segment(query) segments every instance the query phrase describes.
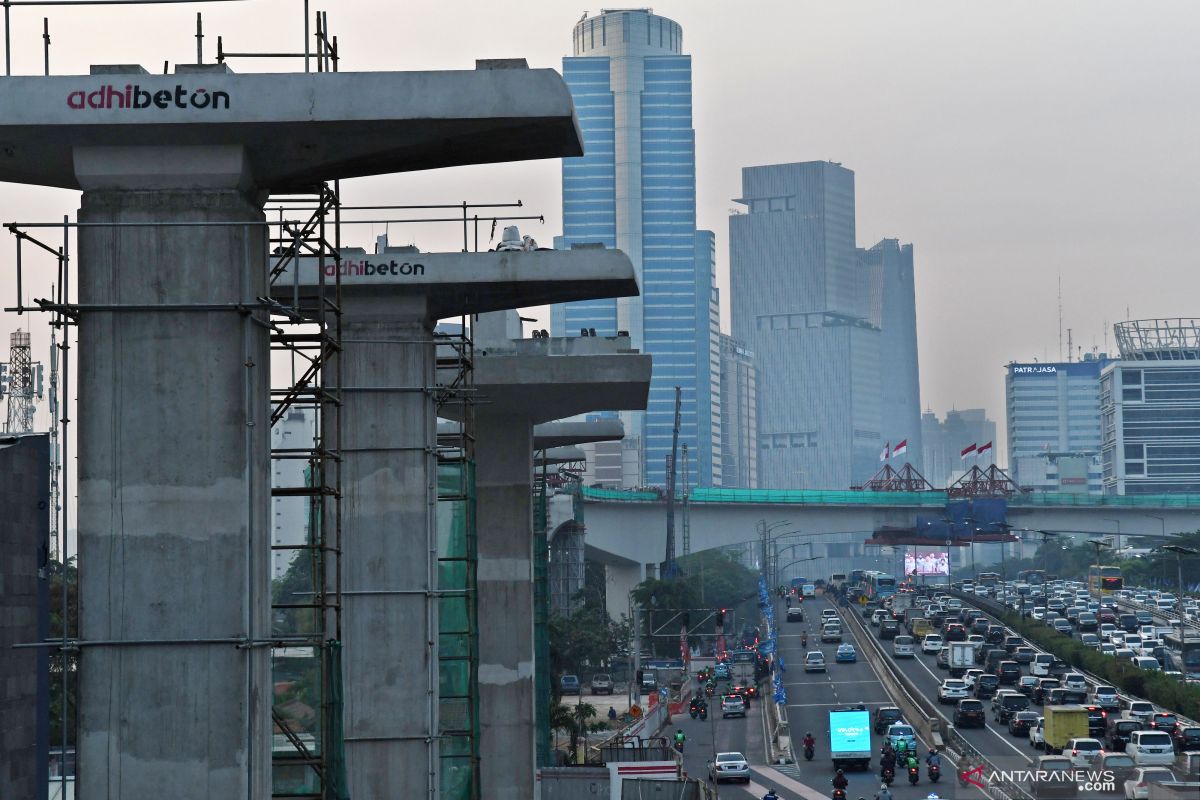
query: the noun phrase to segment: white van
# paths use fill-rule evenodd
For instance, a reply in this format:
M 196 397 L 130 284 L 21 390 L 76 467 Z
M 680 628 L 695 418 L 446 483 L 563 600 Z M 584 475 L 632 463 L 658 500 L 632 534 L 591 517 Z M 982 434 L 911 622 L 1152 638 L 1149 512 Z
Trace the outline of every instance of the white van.
M 898 635 L 893 641 L 892 649 L 894 658 L 911 658 L 915 657 L 915 641 L 912 636 L 904 635 Z
M 802 593 L 803 597 L 807 598 L 811 598 L 815 597 L 815 592 L 816 588 L 814 584 L 804 584 L 802 587 Z
M 1034 660 L 1030 664 L 1030 675 L 1040 677 L 1048 677 L 1051 673 L 1051 669 L 1054 659 L 1052 655 L 1044 654 L 1036 654 Z

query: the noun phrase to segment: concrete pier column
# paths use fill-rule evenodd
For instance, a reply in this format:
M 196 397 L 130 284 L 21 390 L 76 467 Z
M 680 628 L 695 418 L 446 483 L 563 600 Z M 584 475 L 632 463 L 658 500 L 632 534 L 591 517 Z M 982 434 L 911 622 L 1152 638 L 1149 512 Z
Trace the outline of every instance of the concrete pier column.
M 488 800 L 528 800 L 535 797 L 534 674 L 532 543 L 532 421 L 527 413 L 494 408 L 484 404 L 476 409 L 477 441 L 487 443 L 477 449 L 476 492 L 478 531 L 478 591 L 480 659 L 478 672 L 481 738 L 480 749 L 481 785 Z
M 249 643 L 269 634 L 269 345 L 264 312 L 233 308 L 266 295 L 266 242 L 261 205 L 248 191 L 241 147 L 78 148 L 74 166 L 83 191 L 79 234 L 79 409 L 79 530 L 81 654 L 77 794 L 90 800 L 142 800 L 167 794 L 180 800 L 270 797 L 271 786 L 269 650 Z M 170 225 L 185 222 L 232 223 L 189 227 Z
M 426 390 L 434 384 L 435 354 L 427 297 L 347 290 L 343 303 L 342 406 L 342 536 L 343 669 L 346 764 L 351 797 L 371 800 L 436 798 L 438 782 L 438 721 L 437 600 L 427 593 L 436 589 L 436 410 Z

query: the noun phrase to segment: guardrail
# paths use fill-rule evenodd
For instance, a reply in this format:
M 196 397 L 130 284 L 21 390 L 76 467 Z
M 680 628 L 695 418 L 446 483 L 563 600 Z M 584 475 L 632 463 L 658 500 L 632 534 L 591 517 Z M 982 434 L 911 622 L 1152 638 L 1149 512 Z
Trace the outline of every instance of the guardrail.
M 955 764 L 956 772 L 960 774 L 974 767 L 983 766 L 991 770 L 987 787 L 980 790 L 994 800 L 1027 800 L 1033 797 L 1026 787 L 1000 779 L 997 767 L 955 730 L 953 725 L 945 719 L 940 710 L 927 701 L 912 682 L 903 674 L 887 656 L 858 612 L 852 609 L 838 608 L 839 614 L 852 619 L 855 626 L 863 635 L 858 640 L 866 642 L 867 655 L 885 689 L 903 713 L 906 721 L 923 734 L 925 740 L 941 750 L 945 756 Z
M 1150 613 L 1153 619 L 1157 620 L 1161 619 L 1168 627 L 1178 629 L 1180 625 L 1180 618 L 1169 614 L 1163 609 L 1157 606 L 1139 602 L 1129 599 L 1118 599 L 1117 603 L 1118 609 L 1126 608 L 1132 612 L 1143 611 Z M 1192 634 L 1200 634 L 1200 624 L 1183 619 L 1183 628 Z

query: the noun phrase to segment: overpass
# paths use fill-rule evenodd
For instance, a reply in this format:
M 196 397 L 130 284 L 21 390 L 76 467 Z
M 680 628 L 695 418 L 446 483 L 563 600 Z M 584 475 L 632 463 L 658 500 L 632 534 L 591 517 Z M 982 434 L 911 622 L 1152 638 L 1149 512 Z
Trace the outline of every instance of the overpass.
M 902 569 L 899 552 L 862 546 L 874 531 L 883 527 L 913 528 L 920 518 L 941 517 L 952 500 L 946 491 L 899 492 L 717 489 L 697 487 L 689 495 L 689 535 L 691 552 L 742 545 L 756 539 L 758 521 L 789 523 L 774 531 L 799 531 L 780 543 L 789 554 L 780 555 L 780 566 L 810 555 L 806 542 L 813 543 L 811 555 L 825 558 L 810 571 L 815 575 L 848 570 L 852 565 L 897 573 Z M 606 564 L 610 614 L 626 613 L 627 591 L 656 570 L 665 553 L 666 497 L 658 492 L 583 488 L 582 495 L 587 558 Z M 1007 497 L 1006 522 L 1014 528 L 1127 536 L 1166 535 L 1200 529 L 1200 495 L 1097 496 L 1073 494 L 1036 493 Z M 975 556 L 981 564 L 997 561 L 1001 555 L 1000 544 L 977 544 Z M 1041 543 L 1041 536 L 1026 536 L 1025 545 L 1031 550 Z M 680 504 L 676 503 L 677 531 L 682 529 Z M 756 564 L 759 550 L 747 547 Z

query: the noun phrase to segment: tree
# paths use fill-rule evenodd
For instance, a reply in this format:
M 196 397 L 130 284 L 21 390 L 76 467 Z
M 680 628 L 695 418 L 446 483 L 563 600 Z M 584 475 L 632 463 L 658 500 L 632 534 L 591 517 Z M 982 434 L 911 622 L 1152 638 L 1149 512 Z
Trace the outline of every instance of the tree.
M 596 721 L 598 716 L 596 708 L 590 703 L 581 703 L 571 706 L 564 705 L 560 702 L 554 702 L 551 707 L 550 714 L 550 722 L 553 729 L 567 731 L 570 738 L 570 754 L 573 762 L 577 760 L 577 751 L 579 739 L 589 732 L 600 732 L 609 729 L 603 721 Z

